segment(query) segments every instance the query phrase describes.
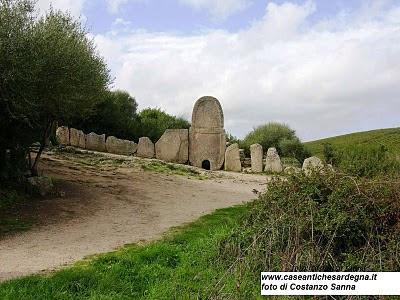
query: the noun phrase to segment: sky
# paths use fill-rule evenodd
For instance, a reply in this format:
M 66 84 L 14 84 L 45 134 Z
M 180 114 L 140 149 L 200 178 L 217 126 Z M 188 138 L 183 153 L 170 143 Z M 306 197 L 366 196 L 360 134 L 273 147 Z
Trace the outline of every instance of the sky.
M 241 138 L 255 127 L 270 121 L 284 122 L 290 125 L 304 141 L 348 133 L 379 128 L 400 127 L 400 0 L 170 0 L 38 0 L 38 9 L 43 13 L 50 5 L 80 18 L 108 65 L 114 78 L 111 88 L 125 90 L 135 97 L 141 109 L 148 107 L 158 107 L 172 114 L 190 119 L 194 102 L 203 95 L 214 96 L 220 100 L 225 114 L 225 129 L 230 133 Z

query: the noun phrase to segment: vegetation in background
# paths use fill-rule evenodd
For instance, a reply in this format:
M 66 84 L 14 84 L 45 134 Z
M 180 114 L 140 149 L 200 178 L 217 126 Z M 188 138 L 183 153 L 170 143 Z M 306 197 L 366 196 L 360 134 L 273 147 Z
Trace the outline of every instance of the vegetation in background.
M 239 206 L 215 211 L 210 215 L 201 218 L 196 222 L 186 226 L 168 236 L 162 240 L 141 246 L 135 245 L 125 247 L 120 250 L 106 254 L 78 263 L 74 266 L 48 275 L 37 275 L 11 281 L 0 285 L 0 299 L 7 299 L 151 299 L 209 299 L 213 293 L 220 291 L 218 284 L 219 279 L 223 279 L 225 287 L 221 299 L 231 299 L 237 288 L 235 278 L 230 274 L 223 276 L 226 270 L 224 264 L 218 263 L 219 243 L 237 227 L 241 218 L 245 214 L 246 206 Z M 258 287 L 255 293 L 260 293 Z
M 140 132 L 141 136 L 146 136 L 150 138 L 153 142 L 157 142 L 162 135 L 166 129 L 187 129 L 190 127 L 190 123 L 186 119 L 170 115 L 158 108 L 148 108 L 141 111 L 139 115 L 140 123 Z
M 349 145 L 345 147 L 343 146 L 339 149 L 335 149 L 331 144 L 325 144 L 324 149 L 324 153 L 325 161 L 332 164 L 339 171 L 349 175 L 361 177 L 367 177 L 371 178 L 374 177 L 394 174 L 398 174 L 400 170 L 400 161 L 390 154 L 385 146 L 373 144 L 371 145 Z
M 107 91 L 104 96 L 94 107 L 91 113 L 84 117 L 80 117 L 67 124 L 70 127 L 81 129 L 86 133 L 93 132 L 100 134 L 105 134 L 108 136 L 115 136 L 122 139 L 128 139 L 137 141 L 140 127 L 140 121 L 138 117 L 137 109 L 138 105 L 135 98 L 131 97 L 128 92 L 118 90 L 116 91 Z
M 322 159 L 323 154 L 324 144 L 328 143 L 332 145 L 335 149 L 340 150 L 341 148 L 345 148 L 351 145 L 361 145 L 359 146 L 367 145 L 377 145 L 375 146 L 384 145 L 387 149 L 389 154 L 400 157 L 400 128 L 391 128 L 387 129 L 383 129 L 361 132 L 338 136 L 314 141 L 304 143 L 311 153 L 314 155 L 320 156 Z
M 70 15 L 51 10 L 44 16 L 37 19 L 34 10 L 35 1 L 27 0 L 0 0 L 0 70 L 0 150 L 0 175 L 2 180 L 16 181 L 28 167 L 33 175 L 37 175 L 37 167 L 40 156 L 52 132 L 56 121 L 61 120 L 66 121 L 78 115 L 85 115 L 103 95 L 110 81 L 109 72 L 103 60 L 97 53 L 92 40 L 88 39 L 86 30 L 82 26 L 79 21 L 74 20 Z M 26 161 L 31 146 L 35 141 L 40 143 L 38 154 L 35 159 Z
M 239 227 L 220 244 L 221 259 L 236 277 L 238 289 L 233 299 L 251 299 L 259 294 L 259 282 L 260 270 L 269 271 L 337 271 L 400 271 L 400 183 L 398 179 L 387 178 L 380 180 L 357 179 L 332 173 L 327 175 L 315 175 L 309 177 L 301 175 L 292 176 L 285 180 L 276 179 L 269 184 L 267 192 L 251 204 L 251 208 Z
M 271 147 L 275 147 L 280 155 L 284 157 L 293 157 L 297 159 L 301 164 L 304 159 L 310 156 L 308 151 L 305 148 L 298 137 L 296 135 L 295 131 L 288 126 L 289 125 L 273 122 L 271 122 L 260 126 L 249 132 L 242 142 L 245 147 L 247 153 L 251 145 L 257 143 L 263 146 L 264 151 Z

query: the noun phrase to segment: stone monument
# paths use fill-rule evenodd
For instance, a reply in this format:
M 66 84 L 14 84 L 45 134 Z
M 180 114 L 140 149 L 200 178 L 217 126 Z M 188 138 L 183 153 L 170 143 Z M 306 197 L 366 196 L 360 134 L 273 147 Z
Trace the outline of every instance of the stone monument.
M 224 120 L 223 111 L 219 101 L 215 97 L 205 96 L 196 101 L 193 111 L 192 118 L 192 125 L 189 132 L 189 160 L 191 165 L 210 170 L 219 170 L 223 166 L 226 146 L 226 140 L 224 126 Z

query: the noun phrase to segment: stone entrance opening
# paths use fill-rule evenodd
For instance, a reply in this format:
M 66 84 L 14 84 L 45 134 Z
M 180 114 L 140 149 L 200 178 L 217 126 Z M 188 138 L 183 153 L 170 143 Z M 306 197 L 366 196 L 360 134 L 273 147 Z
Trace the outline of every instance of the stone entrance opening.
M 210 167 L 210 161 L 208 160 L 204 160 L 202 163 L 202 168 L 208 170 L 210 170 L 211 165 Z

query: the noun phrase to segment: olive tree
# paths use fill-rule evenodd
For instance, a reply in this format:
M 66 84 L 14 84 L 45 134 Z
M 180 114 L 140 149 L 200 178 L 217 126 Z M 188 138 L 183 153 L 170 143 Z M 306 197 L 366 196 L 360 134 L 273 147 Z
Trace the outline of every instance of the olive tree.
M 36 157 L 28 164 L 32 175 L 37 175 L 37 167 L 42 152 L 50 136 L 52 128 L 57 121 L 67 122 L 78 115 L 83 116 L 91 110 L 98 100 L 102 98 L 110 82 L 109 72 L 104 61 L 97 52 L 92 40 L 88 38 L 87 31 L 78 20 L 73 19 L 70 15 L 59 12 L 52 9 L 44 16 L 36 18 L 34 11 L 34 2 L 30 0 L 0 0 L 0 67 L 2 71 L 0 85 L 1 124 L 4 128 L 1 133 L 1 158 L 6 163 L 12 160 L 12 153 L 18 153 L 19 162 L 30 154 L 29 147 L 33 142 L 39 142 L 40 146 Z

